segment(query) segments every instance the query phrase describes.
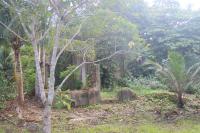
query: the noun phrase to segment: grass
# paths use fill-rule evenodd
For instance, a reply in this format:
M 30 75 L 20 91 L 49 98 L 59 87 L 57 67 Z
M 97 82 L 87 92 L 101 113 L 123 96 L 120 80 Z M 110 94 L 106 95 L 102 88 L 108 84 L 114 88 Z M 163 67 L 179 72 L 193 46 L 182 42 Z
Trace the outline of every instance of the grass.
M 134 93 L 135 92 L 137 95 L 141 96 L 150 94 L 159 93 L 163 93 L 168 92 L 168 91 L 161 89 L 157 89 L 143 88 L 134 88 L 132 89 Z
M 181 119 L 177 121 L 177 120 L 169 123 L 163 119 L 164 114 L 172 111 L 176 110 L 176 104 L 173 100 L 173 95 L 168 92 L 164 90 L 139 87 L 138 86 L 130 88 L 139 96 L 143 96 L 136 100 L 125 103 L 102 104 L 92 105 L 86 106 L 72 110 L 71 113 L 67 111 L 61 110 L 57 112 L 59 115 L 56 114 L 52 119 L 53 124 L 52 128 L 54 129 L 53 133 L 200 133 L 200 122 L 199 117 L 193 117 L 192 114 L 188 120 L 186 117 L 181 117 Z M 27 133 L 27 131 L 23 129 L 16 129 L 11 125 L 4 125 L 0 123 L 0 133 L 6 133 L 6 129 L 10 130 L 11 128 L 11 132 L 19 133 Z M 102 91 L 101 93 L 102 99 L 109 99 L 116 98 L 117 92 L 120 89 L 116 89 L 113 91 Z M 74 111 L 74 116 L 78 114 L 78 118 L 84 118 L 86 117 L 91 118 L 93 117 L 98 119 L 93 119 L 85 121 L 76 121 L 73 124 L 73 120 L 70 124 L 71 116 L 68 114 L 73 114 Z M 158 117 L 152 114 L 156 110 L 161 110 L 162 114 L 158 120 L 162 122 L 158 122 L 154 119 Z M 103 113 L 103 117 L 101 117 Z
M 87 128 L 83 128 L 75 129 L 76 130 L 69 132 L 72 133 L 129 133 L 131 130 L 133 133 L 133 127 L 129 126 L 113 125 L 98 125 L 100 126 L 91 127 L 93 128 L 89 128 L 85 127 Z
M 12 125 L 6 124 L 8 125 L 3 124 L 5 125 L 0 125 L 0 133 L 31 133 L 25 129 L 18 128 Z
M 155 93 L 163 93 L 168 92 L 168 90 L 156 88 L 151 88 L 144 85 L 131 85 L 131 87 L 130 87 L 133 91 L 134 92 L 139 96 L 142 96 Z
M 148 100 L 146 101 L 142 101 L 146 104 L 142 105 L 144 103 L 138 104 L 137 111 L 139 107 L 140 108 L 144 111 L 144 113 L 139 112 L 133 117 L 118 116 L 120 117 L 116 119 L 114 114 L 110 119 L 114 120 L 102 125 L 85 125 L 82 127 L 77 128 L 70 131 L 69 133 L 199 133 L 200 131 L 200 123 L 198 119 L 192 118 L 192 115 L 189 120 L 187 119 L 182 119 L 178 121 L 172 123 L 168 123 L 164 121 L 159 123 L 153 120 L 155 119 L 151 118 L 145 118 L 151 116 L 152 114 L 147 113 L 147 115 L 145 116 L 145 110 L 150 110 L 157 107 L 158 109 L 163 108 L 162 111 L 163 113 L 172 110 L 176 109 L 176 104 L 170 97 L 174 95 L 165 90 L 159 89 L 152 89 L 141 86 L 142 87 L 136 86 L 138 87 L 132 87 L 131 89 L 139 96 L 144 96 Z M 105 91 L 101 92 L 101 95 L 103 99 L 110 99 L 115 98 L 119 89 L 115 89 L 114 91 Z M 132 124 L 132 119 L 136 119 L 139 120 L 137 124 Z M 126 121 L 122 122 L 118 121 L 122 119 L 126 119 Z M 121 106 L 125 106 L 125 103 L 122 105 Z M 132 103 L 126 103 L 129 105 Z
M 150 94 L 163 93 L 168 93 L 168 91 L 163 89 L 153 89 L 140 85 L 142 86 L 136 86 L 130 87 L 131 90 L 139 96 L 142 96 Z M 120 90 L 120 88 L 116 88 L 114 89 L 112 90 L 114 91 L 105 91 L 105 90 L 101 92 L 101 95 L 102 99 L 112 99 L 116 98 L 118 90 Z
M 101 94 L 101 98 L 104 99 L 112 99 L 116 98 L 117 94 L 117 91 L 102 91 Z
M 155 124 L 149 123 L 137 125 L 123 124 L 111 124 L 99 125 L 91 127 L 77 128 L 73 130 L 69 131 L 69 130 L 64 131 L 62 130 L 61 132 L 57 130 L 56 132 L 63 133 L 199 133 L 200 131 L 200 124 L 195 120 L 191 120 L 182 120 L 172 124 L 162 123 L 153 123 Z M 23 131 L 21 130 L 13 129 L 13 127 L 7 126 L 3 125 L 5 126 L 0 126 L 0 133 L 6 133 L 10 131 L 12 133 L 28 133 L 27 131 L 23 130 Z
M 4 131 L 1 127 L 0 129 L 0 133 L 4 133 Z
M 184 120 L 172 125 L 173 124 L 150 124 L 142 124 L 137 126 L 127 125 L 121 125 L 123 124 L 117 125 L 100 125 L 89 128 L 88 127 L 80 128 L 74 130 L 69 133 L 123 133 L 121 132 L 126 133 L 199 133 L 200 131 L 200 125 L 197 123 L 191 120 Z

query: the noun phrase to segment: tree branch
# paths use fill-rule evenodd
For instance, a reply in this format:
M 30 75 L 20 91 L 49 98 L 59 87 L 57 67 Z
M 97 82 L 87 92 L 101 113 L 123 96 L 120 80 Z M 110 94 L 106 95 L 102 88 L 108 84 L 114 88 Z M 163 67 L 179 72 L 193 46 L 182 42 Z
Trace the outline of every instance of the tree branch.
M 118 51 L 114 53 L 107 57 L 94 61 L 85 62 L 85 64 L 90 64 L 102 62 L 102 61 L 107 60 L 118 54 L 128 53 L 130 51 L 121 50 L 119 51 Z
M 72 42 L 74 39 L 79 33 L 81 29 L 82 25 L 82 23 L 79 27 L 79 29 L 77 31 L 72 37 L 67 44 L 64 45 L 64 46 L 57 55 L 56 60 L 60 59 L 59 58 L 65 50 Z
M 57 90 L 61 90 L 61 89 L 64 84 L 73 73 L 77 70 L 83 65 L 86 63 L 83 62 L 80 64 L 75 68 L 68 74 L 57 88 Z
M 22 40 L 26 42 L 30 42 L 29 41 L 25 39 L 18 34 L 14 31 L 11 29 L 1 21 L 0 20 L 0 24 L 3 26 L 12 33 L 16 36 Z
M 75 7 L 71 9 L 71 10 L 67 12 L 65 11 L 63 14 L 62 18 L 65 18 L 66 17 L 77 9 L 81 7 L 83 5 L 88 2 L 88 0 L 84 0 L 86 1 L 83 1 Z
M 49 0 L 49 1 L 53 8 L 54 9 L 56 10 L 56 14 L 59 16 L 60 16 L 60 12 L 58 8 L 55 4 L 55 1 L 53 0 Z
M 121 51 L 118 51 L 114 53 L 107 57 L 94 61 L 88 62 L 84 61 L 75 68 L 68 74 L 57 88 L 57 90 L 60 90 L 64 84 L 73 73 L 85 64 L 92 64 L 97 63 L 102 61 L 107 60 L 111 58 L 116 55 L 124 52 L 124 53 L 129 51 L 119 50 Z
M 49 26 L 47 30 L 45 31 L 43 35 L 41 35 L 41 37 L 36 41 L 39 42 L 44 39 L 49 32 L 52 27 Z

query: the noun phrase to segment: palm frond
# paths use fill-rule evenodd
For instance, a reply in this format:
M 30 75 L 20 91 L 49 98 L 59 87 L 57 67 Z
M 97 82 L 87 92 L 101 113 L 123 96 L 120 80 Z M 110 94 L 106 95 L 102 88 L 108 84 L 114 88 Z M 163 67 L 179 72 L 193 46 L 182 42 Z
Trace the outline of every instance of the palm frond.
M 153 66 L 151 67 L 158 70 L 159 69 L 163 69 L 163 66 L 158 63 L 155 62 L 151 60 L 147 60 L 146 62 L 145 60 L 144 66 Z
M 200 62 L 198 63 L 197 63 L 188 68 L 187 73 L 187 75 L 189 75 L 196 69 L 198 68 L 196 67 L 200 67 Z

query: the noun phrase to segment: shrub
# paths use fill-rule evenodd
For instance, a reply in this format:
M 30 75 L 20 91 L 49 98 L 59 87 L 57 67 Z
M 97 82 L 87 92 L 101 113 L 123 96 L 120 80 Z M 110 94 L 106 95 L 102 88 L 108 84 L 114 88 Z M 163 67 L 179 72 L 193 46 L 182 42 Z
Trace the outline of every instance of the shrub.
M 33 51 L 32 47 L 28 45 L 24 45 L 21 49 L 21 56 L 22 68 L 24 80 L 24 89 L 25 93 L 29 94 L 32 93 L 35 87 L 35 66 L 33 54 L 34 54 Z
M 16 96 L 14 83 L 13 83 L 9 81 L 3 76 L 1 72 L 0 73 L 0 93 L 1 91 L 0 96 L 0 109 L 4 108 L 5 107 L 4 104 L 5 101 L 8 100 L 15 98 Z
M 200 85 L 198 84 L 194 84 L 196 85 L 191 85 L 186 88 L 185 91 L 186 93 L 191 94 L 200 94 Z
M 117 85 L 121 87 L 130 87 L 131 81 L 131 79 L 129 78 L 125 78 L 127 77 L 120 79 L 117 80 Z
M 143 86 L 142 88 L 157 89 L 167 89 L 167 86 L 165 85 L 155 77 L 138 77 L 140 78 L 136 78 L 132 79 L 132 86 L 141 86 L 139 87 Z
M 104 64 L 102 66 L 101 64 L 101 69 L 100 73 L 101 77 L 101 84 L 103 88 L 113 88 L 115 85 L 116 79 L 114 74 L 115 72 L 116 66 L 117 65 L 113 64 L 109 66 L 108 66 Z
M 56 96 L 55 99 L 54 107 L 58 109 L 61 109 L 65 108 L 69 110 L 70 108 L 71 110 L 71 105 L 73 101 L 69 96 L 67 91 L 59 91 Z
M 82 88 L 83 84 L 81 80 L 75 80 L 74 82 L 74 86 L 76 90 L 80 90 Z

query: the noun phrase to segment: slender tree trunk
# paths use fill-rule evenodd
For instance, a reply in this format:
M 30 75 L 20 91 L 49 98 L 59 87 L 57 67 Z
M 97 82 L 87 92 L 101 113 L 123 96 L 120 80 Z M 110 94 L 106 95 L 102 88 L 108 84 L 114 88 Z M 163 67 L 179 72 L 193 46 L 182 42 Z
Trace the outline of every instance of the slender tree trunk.
M 55 82 L 55 78 L 54 74 L 55 72 L 55 68 L 56 64 L 54 62 L 53 64 L 54 60 L 56 62 L 53 58 L 52 60 L 52 64 L 53 63 L 51 66 L 50 76 L 48 86 L 48 97 L 47 101 L 45 105 L 43 117 L 43 132 L 46 133 L 51 133 L 51 110 L 54 97 L 55 92 L 54 88 Z
M 22 117 L 22 107 L 24 103 L 24 94 L 23 79 L 22 67 L 21 63 L 20 54 L 20 50 L 21 44 L 19 38 L 15 37 L 12 41 L 12 46 L 14 53 L 14 75 L 16 83 L 17 91 L 18 96 L 17 97 L 18 104 L 16 110 L 19 119 L 22 119 L 23 115 Z
M 20 57 L 20 46 L 21 48 L 20 44 L 21 46 L 19 39 L 17 38 L 15 38 L 12 43 L 12 47 L 14 52 L 14 75 L 17 87 L 18 98 L 18 102 L 20 106 L 22 106 L 24 102 L 24 95 L 23 80 L 22 67 Z
M 36 74 L 37 78 L 36 79 L 36 83 L 38 83 L 38 88 L 36 84 L 36 91 L 35 89 L 36 95 L 36 97 L 39 98 L 39 99 L 43 104 L 44 105 L 46 101 L 46 97 L 44 88 L 44 84 L 43 80 L 42 75 L 40 64 L 40 58 L 39 53 L 37 47 L 37 45 L 34 40 L 32 43 L 34 51 L 35 60 L 36 70 Z
M 44 85 L 45 83 L 45 88 L 48 88 L 48 79 L 50 71 L 50 66 L 47 60 L 45 60 L 45 80 Z M 45 59 L 47 59 L 46 56 Z
M 39 87 L 38 78 L 36 77 L 38 77 L 36 73 L 35 78 L 35 97 L 38 99 L 40 99 Z
M 51 133 L 51 106 L 50 106 L 46 104 L 45 107 L 44 112 L 43 116 L 44 114 L 43 119 L 43 132 L 46 133 Z
M 182 91 L 178 91 L 180 92 L 177 92 L 178 104 L 179 109 L 180 108 L 183 108 L 184 106 L 183 98 L 182 95 Z
M 58 21 L 57 25 L 55 39 L 52 55 L 51 59 L 50 68 L 50 74 L 48 86 L 48 96 L 44 111 L 43 122 L 43 132 L 46 133 L 51 133 L 51 110 L 53 101 L 55 94 L 54 85 L 55 87 L 55 72 L 57 61 L 56 57 L 57 55 L 58 48 L 59 42 L 59 38 L 61 25 Z
M 42 71 L 44 86 L 44 88 L 46 88 L 45 84 L 46 86 L 46 52 L 44 47 L 42 44 L 42 47 L 41 52 L 42 50 L 41 54 L 42 58 L 41 56 L 41 62 L 42 60 L 41 65 Z
M 18 51 L 15 51 L 15 76 L 17 84 L 18 92 L 18 99 L 20 104 L 23 105 L 24 101 L 23 83 L 22 68 L 20 58 L 20 51 L 16 50 Z

